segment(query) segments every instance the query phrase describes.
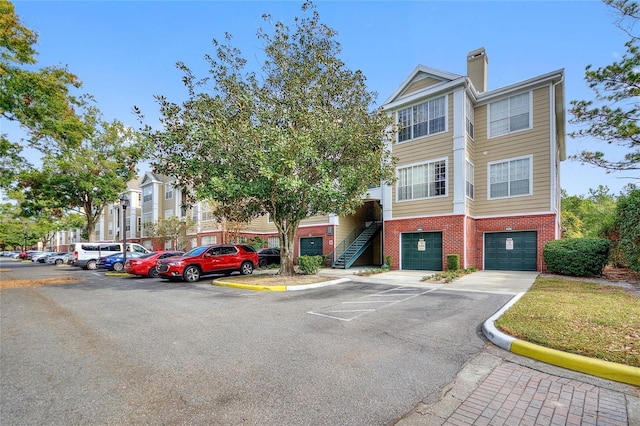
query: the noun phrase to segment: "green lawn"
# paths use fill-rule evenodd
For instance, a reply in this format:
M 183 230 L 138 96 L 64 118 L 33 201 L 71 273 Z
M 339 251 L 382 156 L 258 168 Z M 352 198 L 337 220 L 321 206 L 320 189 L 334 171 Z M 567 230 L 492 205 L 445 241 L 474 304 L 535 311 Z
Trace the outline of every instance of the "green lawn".
M 568 279 L 539 277 L 527 293 L 501 317 L 495 323 L 497 328 L 514 337 L 550 348 L 603 360 L 640 367 L 640 298 L 630 294 L 620 287 L 602 285 Z

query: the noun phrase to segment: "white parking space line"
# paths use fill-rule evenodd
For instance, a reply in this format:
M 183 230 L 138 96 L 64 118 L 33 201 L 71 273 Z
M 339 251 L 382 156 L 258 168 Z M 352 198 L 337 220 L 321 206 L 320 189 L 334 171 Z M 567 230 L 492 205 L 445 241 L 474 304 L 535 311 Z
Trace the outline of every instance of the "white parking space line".
M 398 287 L 363 297 L 354 301 L 346 301 L 336 305 L 329 306 L 319 311 L 307 311 L 308 314 L 344 321 L 351 321 L 365 315 L 412 299 L 436 290 L 435 288 L 426 290 L 413 287 Z M 373 306 L 369 309 L 343 309 L 341 308 L 357 305 L 360 307 L 368 304 Z M 394 300 L 372 300 L 372 298 L 379 298 L 381 297 L 394 297 Z

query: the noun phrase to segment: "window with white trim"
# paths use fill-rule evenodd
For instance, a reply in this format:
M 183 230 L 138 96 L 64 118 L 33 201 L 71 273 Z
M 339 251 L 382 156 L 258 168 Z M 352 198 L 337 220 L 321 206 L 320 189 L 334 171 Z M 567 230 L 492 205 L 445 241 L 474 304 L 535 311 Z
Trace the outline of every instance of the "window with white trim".
M 153 223 L 153 215 L 152 211 L 147 213 L 143 213 L 142 220 L 142 230 L 144 231 L 144 235 L 148 234 L 147 233 L 146 231 L 149 226 Z
M 397 111 L 397 121 L 401 128 L 398 134 L 398 143 L 419 137 L 444 132 L 446 129 L 446 96 L 443 96 Z
M 398 168 L 398 180 L 396 188 L 397 198 L 398 201 L 421 199 L 442 196 L 446 196 L 447 164 L 446 159 L 426 163 L 402 168 Z
M 217 236 L 215 235 L 206 235 L 201 237 L 201 245 L 216 244 L 217 242 Z
M 465 193 L 468 198 L 473 199 L 474 197 L 474 165 L 468 160 L 466 161 L 465 178 Z
M 279 248 L 280 246 L 280 240 L 279 236 L 269 236 L 268 239 L 268 247 L 271 248 Z
M 144 188 L 143 189 L 142 193 L 143 195 L 143 202 L 148 202 L 152 201 L 152 187 L 148 186 Z
M 164 218 L 167 219 L 168 219 L 174 216 L 173 211 L 173 209 L 166 209 L 164 213 Z
M 528 195 L 532 195 L 532 158 L 529 156 L 499 162 L 489 163 L 489 199 L 519 196 Z
M 498 101 L 489 104 L 489 137 L 493 137 L 531 128 L 532 106 L 530 100 L 531 96 L 530 92 L 526 92 Z
M 466 131 L 469 136 L 473 139 L 474 135 L 474 108 L 470 98 L 467 95 L 465 98 L 465 121 Z
M 173 197 L 173 186 L 170 184 L 165 184 L 165 199 L 172 199 Z
M 201 221 L 207 221 L 214 220 L 215 218 L 212 211 L 202 211 L 201 214 Z

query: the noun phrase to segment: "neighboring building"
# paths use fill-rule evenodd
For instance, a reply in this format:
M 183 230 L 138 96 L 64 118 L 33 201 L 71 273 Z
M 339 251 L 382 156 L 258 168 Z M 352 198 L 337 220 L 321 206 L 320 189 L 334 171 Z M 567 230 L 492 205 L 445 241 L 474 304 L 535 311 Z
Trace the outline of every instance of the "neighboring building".
M 400 130 L 391 150 L 398 161 L 396 167 L 397 182 L 393 185 L 371 188 L 362 205 L 353 215 L 345 217 L 331 215 L 309 218 L 301 222 L 294 249 L 296 256 L 322 254 L 336 267 L 348 268 L 354 265 L 383 265 L 387 256 L 392 257 L 392 269 L 441 270 L 446 269 L 446 255 L 458 253 L 462 267 L 505 270 L 544 270 L 542 251 L 546 242 L 560 237 L 560 194 L 559 165 L 565 158 L 564 70 L 556 71 L 493 90 L 487 88 L 488 57 L 483 47 L 468 54 L 466 77 L 418 65 L 382 106 L 400 123 Z M 211 206 L 204 201 L 190 206 L 185 193 L 172 185 L 174 179 L 148 172 L 141 179 L 130 182 L 127 193 L 132 203 L 127 210 L 127 238 L 151 249 L 173 248 L 171 242 L 152 238 L 143 225 L 174 216 L 190 220 L 186 248 L 223 242 L 228 228 L 213 218 Z M 238 243 L 260 236 L 272 247 L 280 246 L 275 225 L 265 215 L 236 230 Z M 96 242 L 122 239 L 120 205 L 115 203 L 106 207 L 95 236 Z
M 446 254 L 460 254 L 461 266 L 503 270 L 544 270 L 542 251 L 546 242 L 560 237 L 560 197 L 559 164 L 565 157 L 564 69 L 556 71 L 493 90 L 487 88 L 488 58 L 483 47 L 468 54 L 466 77 L 418 65 L 384 104 L 384 108 L 395 115 L 401 127 L 393 152 L 397 159 L 397 184 L 383 189 L 384 223 L 384 252 L 394 257 L 393 268 L 439 270 L 446 266 Z

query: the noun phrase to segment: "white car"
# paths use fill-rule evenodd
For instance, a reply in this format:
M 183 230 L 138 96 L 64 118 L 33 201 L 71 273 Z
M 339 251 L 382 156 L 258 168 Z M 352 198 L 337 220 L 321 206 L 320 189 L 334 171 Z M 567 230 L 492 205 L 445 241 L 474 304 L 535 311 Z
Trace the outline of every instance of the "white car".
M 31 257 L 32 262 L 45 263 L 46 259 L 48 256 L 56 254 L 56 252 L 46 251 L 42 252 L 42 253 L 35 255 Z
M 58 253 L 51 255 L 46 258 L 46 263 L 49 264 L 53 264 L 57 265 L 62 264 L 66 264 L 68 263 L 69 255 L 68 253 Z

